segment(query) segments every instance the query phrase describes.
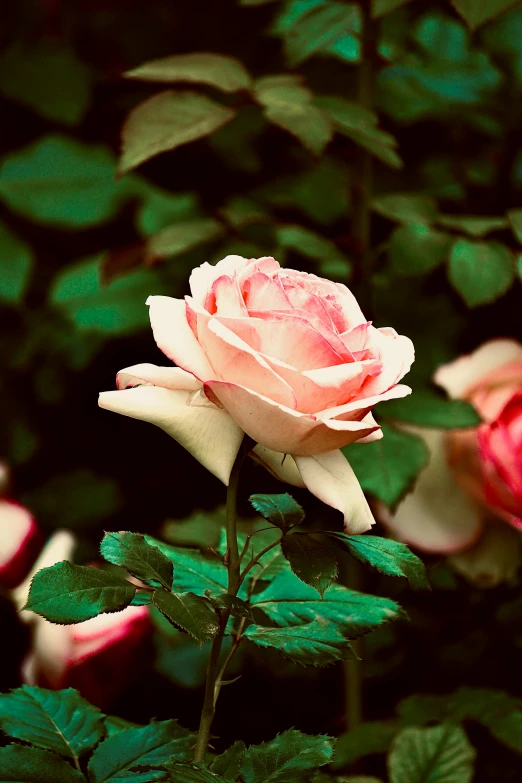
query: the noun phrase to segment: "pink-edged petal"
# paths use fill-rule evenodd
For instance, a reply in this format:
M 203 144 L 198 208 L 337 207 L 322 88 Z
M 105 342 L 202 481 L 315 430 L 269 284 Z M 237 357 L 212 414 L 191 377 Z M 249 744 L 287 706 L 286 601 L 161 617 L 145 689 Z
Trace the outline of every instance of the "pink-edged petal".
M 343 363 L 344 359 L 335 350 L 327 339 L 307 320 L 282 313 L 267 313 L 266 318 L 219 318 L 219 320 L 257 352 L 277 359 L 301 370 L 317 369 Z
M 354 327 L 340 334 L 340 337 L 348 350 L 354 353 L 366 350 L 368 348 L 369 338 L 369 329 L 372 325 L 371 322 L 365 322 Z
M 12 500 L 0 499 L 0 586 L 5 589 L 13 588 L 24 579 L 38 551 L 40 539 L 37 525 L 29 510 Z
M 487 524 L 483 534 L 477 543 L 471 548 L 464 552 L 453 555 L 448 559 L 454 569 L 479 588 L 493 588 L 504 582 L 514 582 L 521 559 L 521 535 L 508 526 L 492 522 Z
M 234 317 L 248 317 L 248 312 L 246 307 L 236 278 L 231 278 L 227 276 L 220 276 L 214 283 L 211 290 L 211 295 L 213 298 L 214 310 L 217 314 Z M 210 312 L 213 312 L 207 307 L 205 308 Z
M 413 490 L 401 503 L 393 515 L 382 508 L 379 517 L 395 538 L 426 552 L 448 554 L 467 549 L 475 543 L 482 535 L 484 524 L 484 512 L 479 505 L 471 500 L 458 485 L 447 463 L 443 431 L 408 426 L 405 430 L 422 438 L 426 444 L 430 453 L 429 463 L 421 472 Z
M 360 534 L 369 530 L 375 521 L 360 485 L 348 461 L 339 449 L 326 453 L 307 457 L 296 456 L 295 461 L 302 478 L 309 491 L 325 503 L 340 511 L 344 517 L 344 530 L 350 534 Z
M 304 413 L 316 413 L 354 398 L 366 379 L 376 368 L 376 363 L 371 360 L 360 362 L 352 362 L 314 370 L 300 371 L 291 366 L 265 355 L 264 358 L 277 373 L 282 378 L 291 386 L 296 398 L 296 409 Z
M 150 422 L 161 428 L 183 446 L 205 467 L 225 484 L 229 481 L 231 469 L 243 438 L 243 432 L 226 411 L 219 408 L 209 401 L 202 393 L 168 389 L 155 386 L 140 386 L 120 391 L 101 392 L 99 400 L 100 407 L 134 418 Z
M 209 264 L 206 262 L 192 270 L 189 280 L 189 284 L 192 296 L 199 305 L 203 306 L 215 280 L 224 275 L 232 277 L 239 271 L 245 268 L 249 264 L 248 260 L 240 256 L 235 255 L 231 255 L 226 257 L 214 265 Z
M 254 391 L 263 393 L 275 402 L 293 408 L 297 405 L 294 393 L 289 384 L 252 348 L 225 325 L 230 319 L 211 318 L 206 325 L 201 327 L 201 340 L 208 355 L 212 357 L 213 364 L 216 374 L 219 378 L 228 382 L 246 386 Z
M 290 310 L 292 305 L 281 283 L 279 276 L 271 277 L 261 272 L 256 272 L 245 281 L 243 288 L 244 301 L 249 312 L 260 310 L 268 311 L 279 310 Z
M 302 414 L 273 401 L 244 387 L 221 381 L 211 380 L 205 386 L 205 393 L 213 399 L 219 400 L 242 429 L 257 442 L 275 451 L 294 455 L 309 456 L 334 450 L 368 435 L 379 427 L 356 421 L 323 421 L 309 414 Z
M 363 314 L 357 300 L 351 291 L 343 283 L 335 283 L 336 290 L 341 294 L 340 301 L 346 325 L 346 329 L 351 329 L 362 324 L 366 323 L 366 319 Z
M 287 330 L 292 330 L 295 321 L 309 323 L 313 330 L 319 333 L 338 357 L 341 357 L 342 362 L 350 362 L 354 360 L 352 353 L 347 349 L 337 332 L 320 319 L 312 314 L 302 310 L 295 309 L 290 311 L 279 310 L 250 310 L 249 312 L 251 319 L 270 320 L 279 319 L 284 320 Z M 295 366 L 295 362 L 291 361 L 288 363 Z M 333 364 L 338 363 L 336 359 Z
M 379 394 L 386 391 L 396 384 L 408 373 L 415 358 L 414 346 L 410 338 L 399 334 L 390 328 L 376 329 L 372 325 L 368 329 L 368 345 L 374 357 L 379 360 L 382 366 L 381 372 L 369 378 L 361 391 L 361 395 L 368 396 Z
M 412 393 L 411 388 L 405 385 L 397 385 L 385 392 L 377 395 L 363 398 L 338 406 L 321 411 L 317 413 L 317 417 L 323 420 L 337 419 L 344 420 L 360 420 L 377 404 L 388 400 L 402 398 Z
M 44 568 L 50 567 L 64 560 L 71 560 L 73 552 L 76 546 L 76 537 L 68 530 L 57 530 L 52 535 L 46 544 L 33 566 L 30 573 L 21 585 L 12 591 L 11 596 L 20 610 L 26 604 L 32 579 L 37 572 Z M 38 616 L 31 612 L 27 611 L 20 612 L 21 619 L 27 622 L 34 621 Z
M 150 296 L 147 301 L 154 338 L 158 346 L 168 358 L 180 367 L 203 381 L 215 375 L 212 368 L 187 321 L 185 301 L 163 296 Z
M 286 483 L 299 487 L 305 486 L 294 459 L 291 455 L 273 451 L 259 444 L 258 443 L 250 454 L 253 459 L 269 471 L 273 476 Z
M 486 342 L 470 354 L 459 358 L 450 363 L 442 365 L 438 368 L 434 376 L 435 383 L 444 388 L 450 397 L 456 399 L 467 399 L 472 393 L 475 386 L 486 381 L 487 377 L 505 365 L 513 363 L 522 363 L 522 345 L 510 339 L 496 339 Z
M 141 385 L 147 385 L 160 386 L 168 389 L 194 391 L 200 389 L 202 385 L 200 381 L 191 374 L 177 367 L 162 367 L 147 363 L 143 363 L 126 368 L 118 372 L 116 380 L 117 389 L 122 390 L 131 387 Z

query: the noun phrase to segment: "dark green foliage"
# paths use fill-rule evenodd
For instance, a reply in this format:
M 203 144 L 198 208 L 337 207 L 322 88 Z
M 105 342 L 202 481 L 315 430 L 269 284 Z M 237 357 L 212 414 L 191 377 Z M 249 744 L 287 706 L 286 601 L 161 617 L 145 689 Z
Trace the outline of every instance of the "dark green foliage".
M 288 493 L 276 495 L 251 495 L 250 501 L 256 511 L 259 513 L 272 524 L 283 530 L 287 530 L 290 527 L 300 524 L 304 519 L 305 514 L 302 508 Z
M 211 771 L 222 776 L 226 780 L 234 781 L 239 777 L 241 764 L 246 748 L 245 744 L 241 741 L 238 741 L 222 754 L 214 759 L 210 767 Z
M 162 771 L 135 773 L 132 768 L 139 766 L 154 769 L 172 759 L 187 761 L 191 758 L 195 737 L 174 720 L 156 723 L 154 722 L 142 728 L 129 728 L 114 734 L 98 746 L 90 759 L 88 767 L 90 783 L 147 783 L 165 778 Z
M 294 573 L 304 582 L 316 588 L 322 598 L 325 591 L 337 577 L 338 567 L 334 550 L 323 537 L 295 533 L 283 537 L 281 544 L 282 550 Z
M 53 622 L 66 624 L 82 622 L 104 612 L 116 612 L 128 606 L 132 600 L 137 587 L 123 578 L 99 569 L 74 565 L 66 560 L 53 566 L 38 572 L 33 579 L 27 603 L 25 607 Z
M 166 590 L 159 589 L 153 593 L 153 603 L 170 622 L 184 630 L 201 643 L 208 641 L 219 631 L 219 620 L 209 601 L 202 598 L 190 592 L 184 593 L 172 593 Z
M 388 760 L 390 783 L 402 783 L 406 780 L 410 783 L 470 783 L 473 775 L 473 766 L 475 752 L 462 729 L 448 724 L 425 729 L 417 728 L 406 728 L 395 738 Z
M 351 536 L 341 533 L 329 533 L 329 537 L 336 543 L 345 546 L 353 557 L 387 575 L 406 577 L 413 589 L 429 589 L 430 585 L 427 579 L 424 564 L 405 544 L 392 540 L 376 536 L 368 535 Z
M 303 665 L 320 666 L 325 666 L 338 661 L 356 657 L 352 647 L 334 623 L 329 623 L 322 618 L 302 625 L 296 625 L 280 628 L 266 628 L 251 626 L 245 631 L 245 636 L 260 647 L 273 648 L 295 663 Z
M 100 547 L 100 552 L 103 558 L 109 562 L 124 568 L 132 575 L 143 581 L 161 585 L 169 591 L 172 585 L 173 573 L 173 564 L 158 548 L 153 546 L 146 541 L 143 535 L 127 532 L 106 533 Z
M 0 748 L 0 780 L 9 783 L 81 783 L 86 780 L 83 775 L 72 767 L 68 762 L 51 752 L 30 747 L 15 744 Z
M 80 756 L 93 748 L 104 735 L 103 715 L 97 708 L 91 705 L 73 689 L 62 690 L 57 692 L 25 685 L 9 694 L 0 694 L 0 727 L 7 735 L 59 754 L 77 762 Z
M 329 762 L 332 757 L 332 739 L 326 736 L 310 736 L 294 730 L 285 732 L 274 739 L 261 745 L 248 747 L 241 764 L 241 772 L 245 783 L 292 783 L 297 780 L 301 783 L 309 783 L 317 770 Z
M 382 425 L 384 438 L 373 443 L 362 445 L 356 443 L 342 449 L 353 468 L 364 490 L 378 498 L 391 507 L 395 506 L 410 489 L 420 470 L 428 460 L 428 451 L 422 440 L 414 435 L 399 431 L 387 425 Z

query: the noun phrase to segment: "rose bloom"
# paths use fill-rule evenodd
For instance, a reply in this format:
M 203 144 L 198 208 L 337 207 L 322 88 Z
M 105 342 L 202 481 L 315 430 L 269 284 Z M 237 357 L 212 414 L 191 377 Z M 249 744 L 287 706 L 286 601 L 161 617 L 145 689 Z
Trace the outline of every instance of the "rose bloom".
M 439 368 L 433 378 L 452 398 L 465 400 L 472 403 L 484 421 L 478 427 L 444 432 L 417 428 L 411 430 L 423 437 L 430 451 L 430 462 L 421 474 L 413 492 L 401 504 L 394 515 L 384 514 L 383 521 L 402 540 L 427 552 L 450 554 L 450 560 L 456 569 L 480 586 L 493 586 L 514 576 L 520 560 L 520 537 L 517 531 L 522 529 L 522 345 L 507 339 L 497 339 L 485 343 L 471 354 Z
M 256 444 L 252 455 L 279 478 L 297 486 L 306 486 L 321 500 L 344 513 L 346 530 L 355 534 L 369 529 L 374 521 L 360 487 L 340 448 L 355 441 L 379 439 L 383 435 L 370 410 L 380 401 L 406 396 L 412 390 L 397 383 L 408 371 L 415 356 L 411 341 L 389 328 L 376 328 L 366 321 L 354 297 L 346 286 L 290 269 L 282 269 L 274 258 L 247 259 L 230 255 L 212 266 L 207 263 L 193 270 L 190 279 L 191 294 L 183 300 L 154 295 L 147 300 L 154 337 L 160 349 L 178 367 L 141 364 L 120 371 L 117 377 L 118 390 L 100 394 L 100 407 L 155 424 L 172 436 L 226 485 L 245 432 Z
M 149 630 L 148 612 L 145 606 L 131 606 L 120 612 L 100 615 L 90 620 L 73 625 L 54 625 L 31 611 L 20 611 L 20 618 L 32 627 L 31 646 L 22 664 L 21 673 L 23 681 L 29 684 L 55 689 L 75 687 L 92 702 L 102 707 L 109 704 L 130 680 Z M 67 529 L 55 532 L 43 549 L 28 576 L 29 565 L 33 562 L 36 554 L 33 542 L 41 540 L 36 525 L 29 510 L 13 502 L 2 500 L 0 504 L 0 584 L 4 587 L 18 586 L 11 591 L 11 597 L 20 610 L 26 603 L 32 578 L 37 571 L 71 557 L 76 543 L 74 536 Z

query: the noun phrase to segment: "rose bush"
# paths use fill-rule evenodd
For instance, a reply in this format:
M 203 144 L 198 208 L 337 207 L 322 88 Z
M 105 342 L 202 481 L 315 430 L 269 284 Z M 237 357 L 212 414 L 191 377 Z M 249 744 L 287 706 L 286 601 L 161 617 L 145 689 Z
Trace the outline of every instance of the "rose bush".
M 415 428 L 415 432 L 425 440 L 430 451 L 430 462 L 419 478 L 414 490 L 401 504 L 394 515 L 383 513 L 382 520 L 400 539 L 425 551 L 451 555 L 451 563 L 468 578 L 483 586 L 492 586 L 513 576 L 520 560 L 520 536 L 513 528 L 522 529 L 522 345 L 510 340 L 499 339 L 486 342 L 471 354 L 439 368 L 434 377 L 435 382 L 446 390 L 450 397 L 465 400 L 473 404 L 483 420 L 479 427 L 445 432 Z
M 274 258 L 248 259 L 230 255 L 213 266 L 206 263 L 193 270 L 190 279 L 191 295 L 182 300 L 156 295 L 148 299 L 152 329 L 159 348 L 178 367 L 159 367 L 142 363 L 117 373 L 117 390 L 100 394 L 101 407 L 156 424 L 177 440 L 217 477 L 227 484 L 244 432 L 257 443 L 253 455 L 278 477 L 296 486 L 306 486 L 320 499 L 343 512 L 347 529 L 359 533 L 370 528 L 373 518 L 358 483 L 340 448 L 354 441 L 379 439 L 383 434 L 370 412 L 378 402 L 407 395 L 412 390 L 398 383 L 409 370 L 414 357 L 412 341 L 389 328 L 378 329 L 366 320 L 348 287 L 309 274 L 282 268 Z

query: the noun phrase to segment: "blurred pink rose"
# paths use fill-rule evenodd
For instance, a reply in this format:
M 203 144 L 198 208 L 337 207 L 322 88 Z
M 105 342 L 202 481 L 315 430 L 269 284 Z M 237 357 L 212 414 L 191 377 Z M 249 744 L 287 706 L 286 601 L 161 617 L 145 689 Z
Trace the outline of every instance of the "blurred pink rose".
M 39 550 L 41 543 L 37 525 L 30 512 L 23 506 L 11 500 L 5 499 L 0 499 L 0 587 L 7 589 L 13 588 L 22 581 L 33 562 Z
M 27 683 L 55 689 L 75 687 L 92 702 L 102 707 L 107 706 L 128 682 L 134 672 L 149 629 L 148 611 L 145 606 L 127 607 L 121 612 L 100 615 L 90 620 L 73 625 L 56 625 L 29 611 L 21 611 L 21 619 L 32 627 L 32 638 L 30 650 L 22 664 L 22 679 Z M 19 609 L 25 605 L 33 576 L 39 570 L 71 557 L 77 541 L 70 531 L 61 530 L 54 533 L 43 549 L 31 572 L 22 584 L 12 591 L 12 597 Z
M 354 441 L 379 439 L 383 434 L 370 412 L 378 402 L 410 394 L 408 386 L 396 385 L 408 371 L 414 358 L 412 341 L 389 328 L 376 329 L 364 317 L 352 293 L 345 286 L 305 273 L 283 268 L 272 258 L 248 259 L 230 255 L 213 266 L 205 264 L 193 270 L 190 280 L 191 295 L 182 300 L 159 296 L 149 297 L 151 323 L 157 345 L 177 367 L 160 367 L 142 364 L 120 371 L 117 380 L 118 391 L 100 394 L 101 407 L 157 424 L 176 439 L 216 476 L 227 484 L 244 432 L 258 444 L 254 456 L 282 479 L 299 486 L 305 485 L 320 499 L 343 512 L 349 532 L 364 532 L 374 521 L 354 474 L 339 448 Z
M 476 428 L 447 431 L 409 428 L 424 439 L 430 451 L 430 463 L 421 474 L 413 492 L 405 498 L 394 515 L 384 512 L 383 521 L 400 539 L 425 551 L 448 554 L 454 567 L 474 582 L 482 586 L 492 586 L 514 576 L 520 560 L 520 536 L 513 528 L 522 529 L 522 345 L 511 340 L 497 339 L 485 343 L 471 354 L 439 368 L 433 378 L 452 398 L 465 400 L 473 404 L 484 421 Z

